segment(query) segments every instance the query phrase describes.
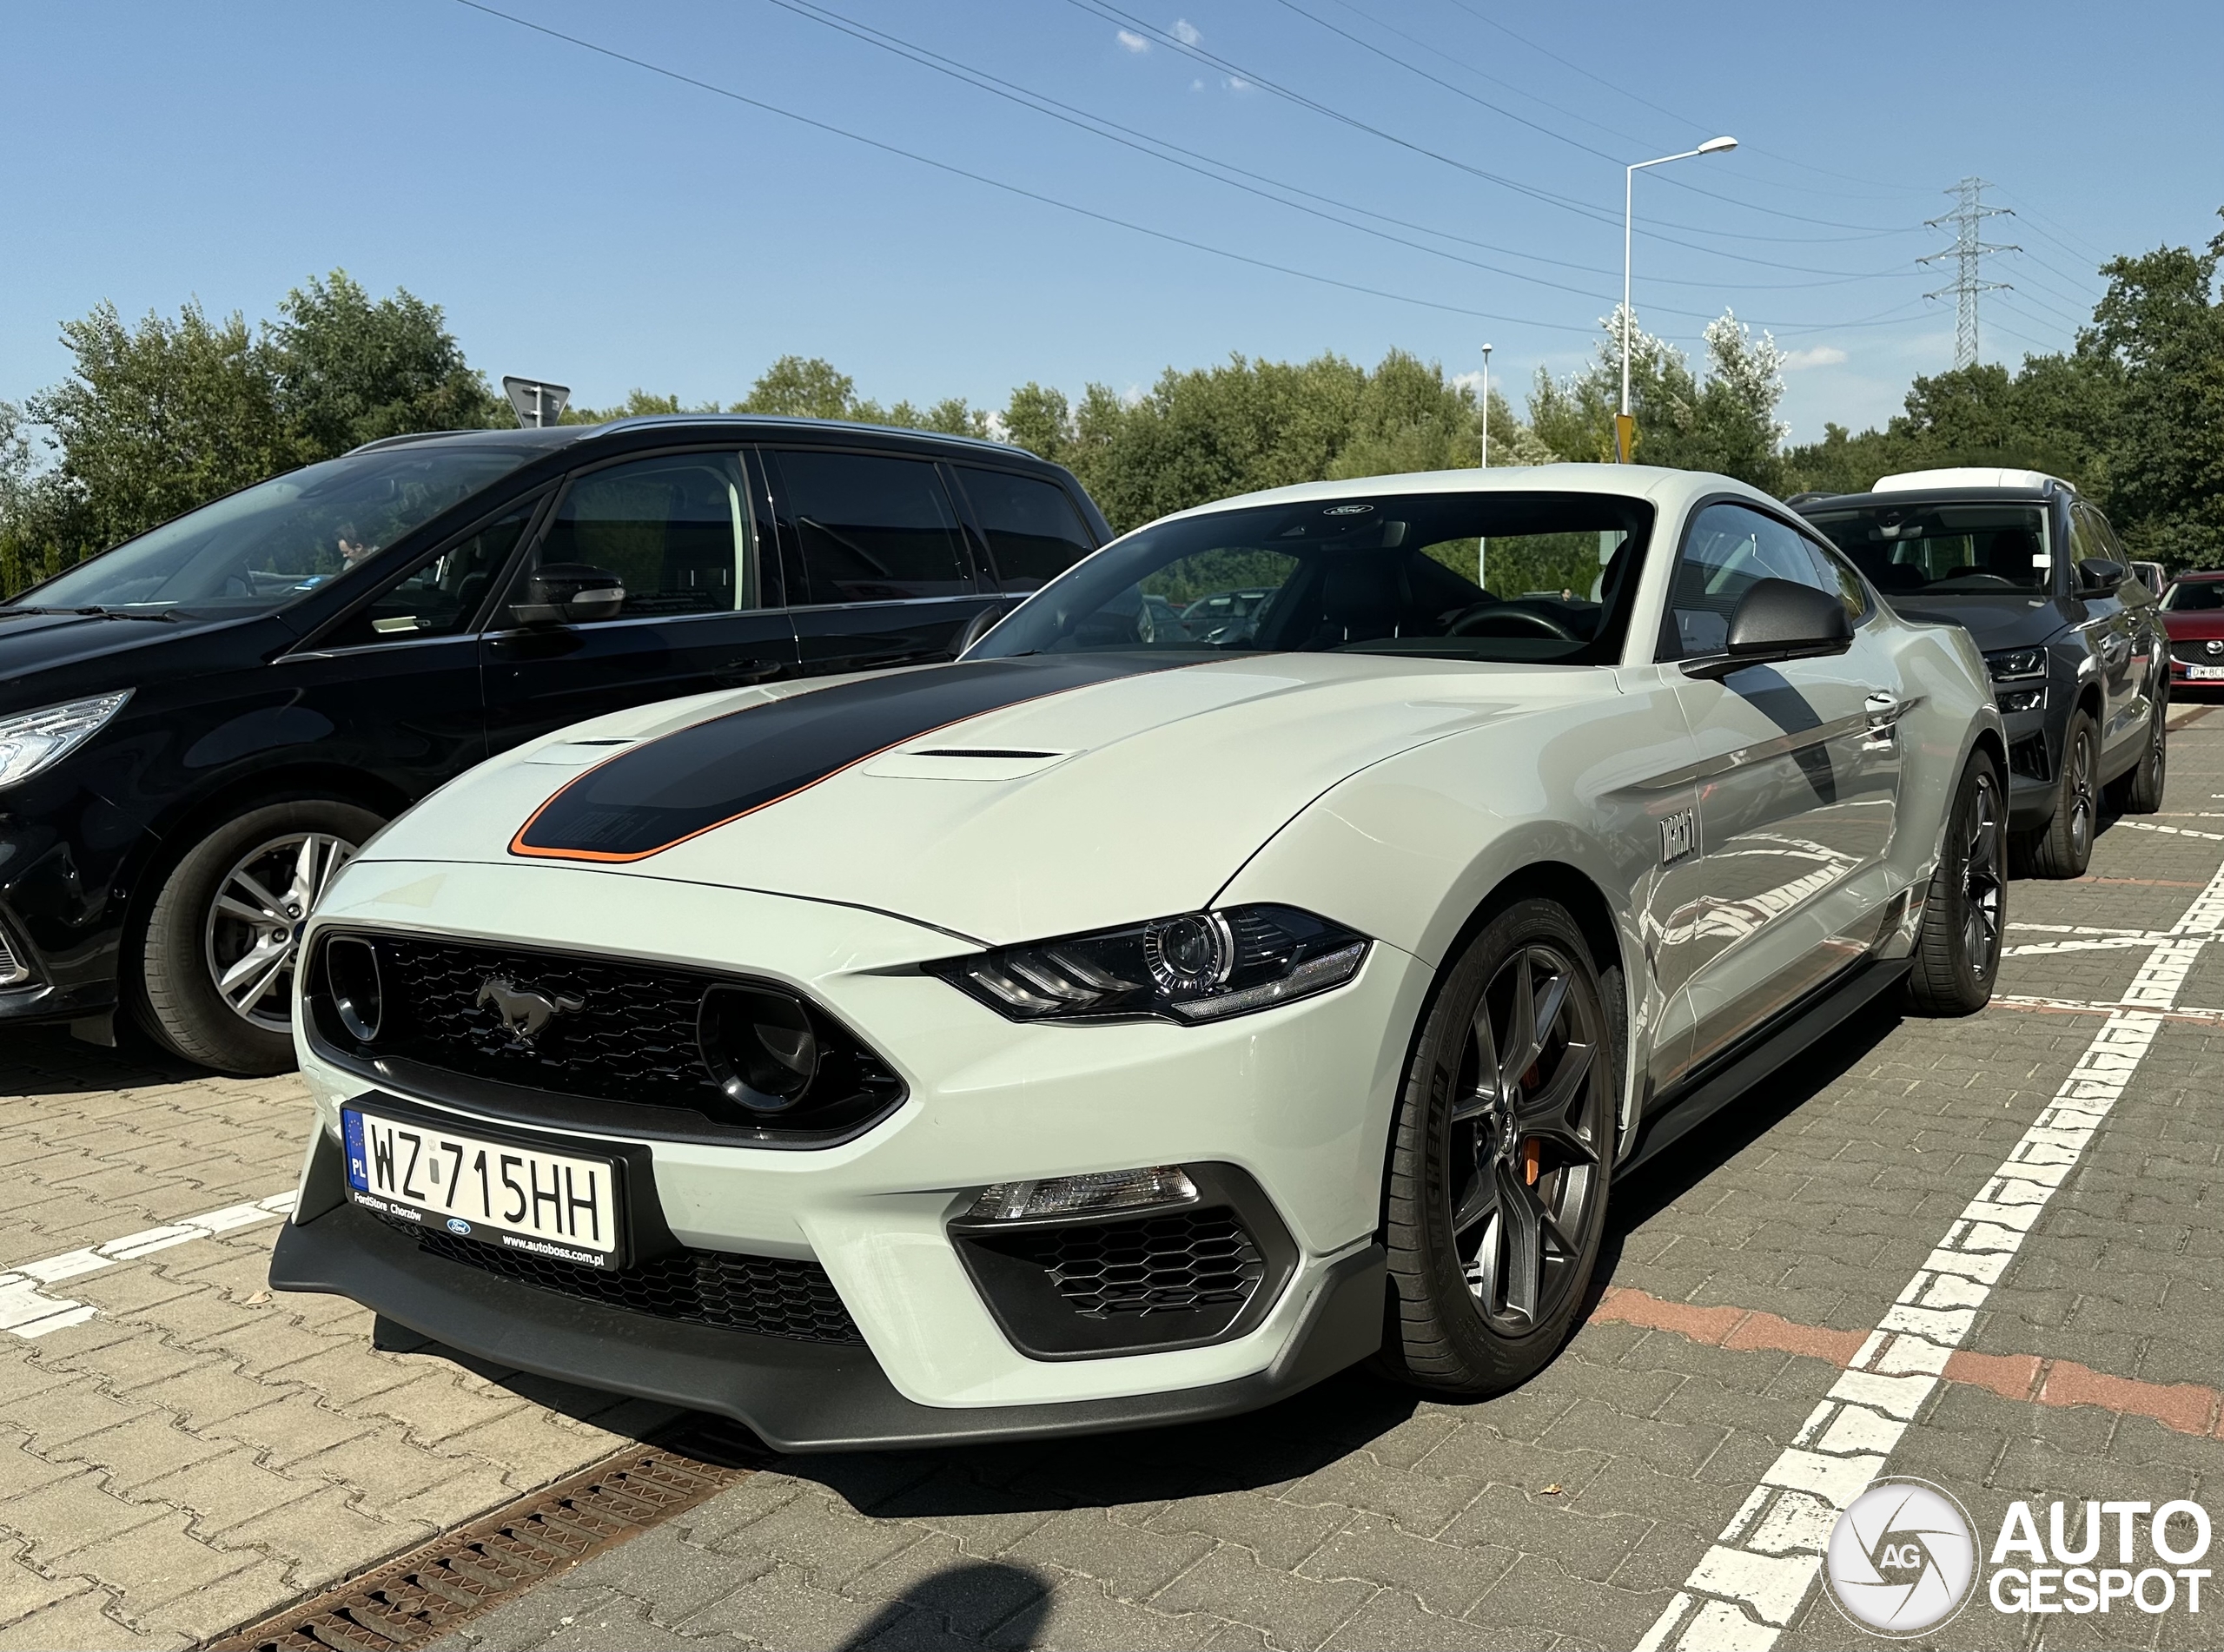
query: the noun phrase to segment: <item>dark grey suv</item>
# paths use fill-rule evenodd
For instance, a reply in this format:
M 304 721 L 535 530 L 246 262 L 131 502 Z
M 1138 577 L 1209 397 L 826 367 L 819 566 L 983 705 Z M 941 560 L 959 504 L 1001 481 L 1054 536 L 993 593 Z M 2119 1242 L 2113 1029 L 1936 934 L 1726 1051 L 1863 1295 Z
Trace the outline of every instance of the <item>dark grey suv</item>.
M 2010 829 L 2022 867 L 2043 877 L 2074 878 L 2086 870 L 2103 796 L 2121 812 L 2151 813 L 2160 807 L 2166 768 L 2167 644 L 2154 595 L 2136 576 L 2107 519 L 2067 482 L 2034 472 L 1959 469 L 1886 476 L 1867 494 L 1800 497 L 1792 503 L 1851 558 L 1903 615 L 1961 624 L 1974 635 L 1989 664 L 2009 743 Z

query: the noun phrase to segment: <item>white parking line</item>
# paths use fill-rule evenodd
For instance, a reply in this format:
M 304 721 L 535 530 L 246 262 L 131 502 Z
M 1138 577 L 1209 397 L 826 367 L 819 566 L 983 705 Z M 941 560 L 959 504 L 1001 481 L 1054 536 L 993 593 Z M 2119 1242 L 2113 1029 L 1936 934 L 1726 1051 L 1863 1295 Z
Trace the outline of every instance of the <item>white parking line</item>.
M 2174 827 L 2148 822 L 2126 819 L 2119 819 L 2115 825 L 2131 829 L 2224 843 L 2224 833 L 2213 832 Z
M 0 1272 L 0 1329 L 23 1338 L 37 1338 L 95 1317 L 94 1306 L 51 1293 L 44 1287 L 199 1239 L 208 1238 L 288 1215 L 296 1195 L 290 1190 L 253 1203 L 235 1205 L 122 1237 L 90 1248 L 76 1250 Z
M 1771 1648 L 1806 1598 L 1837 1516 L 1882 1470 L 2053 1193 L 2069 1175 L 2151 1046 L 2201 947 L 2224 928 L 2224 868 L 2220 869 L 2176 925 L 2154 948 L 2058 1092 L 1930 1253 L 1788 1448 L 1780 1455 L 1638 1646 L 1638 1652 L 1674 1648 L 1714 1652 Z

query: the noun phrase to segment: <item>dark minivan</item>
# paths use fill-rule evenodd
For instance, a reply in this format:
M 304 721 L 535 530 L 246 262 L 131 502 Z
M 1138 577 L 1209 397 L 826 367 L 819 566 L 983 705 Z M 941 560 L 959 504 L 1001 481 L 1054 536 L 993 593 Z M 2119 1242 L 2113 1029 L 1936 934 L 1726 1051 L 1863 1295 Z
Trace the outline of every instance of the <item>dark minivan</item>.
M 333 872 L 385 821 L 490 754 L 574 721 L 643 702 L 809 676 L 947 659 L 1023 594 L 1110 539 L 1102 516 L 1068 472 L 1006 445 L 875 427 L 767 418 L 678 416 L 578 426 L 397 437 L 255 486 L 132 539 L 0 605 L 0 1021 L 68 1020 L 81 1035 L 109 1042 L 118 1008 L 182 1057 L 228 1072 L 262 1074 L 291 1066 L 289 1010 L 295 935 Z

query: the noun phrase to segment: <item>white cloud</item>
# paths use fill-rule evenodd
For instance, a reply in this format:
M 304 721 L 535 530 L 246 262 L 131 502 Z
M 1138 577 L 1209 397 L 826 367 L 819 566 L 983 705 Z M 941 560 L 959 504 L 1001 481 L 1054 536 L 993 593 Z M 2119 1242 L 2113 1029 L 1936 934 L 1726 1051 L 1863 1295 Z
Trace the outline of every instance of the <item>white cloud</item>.
M 1781 359 L 1785 371 L 1797 371 L 1810 368 L 1843 365 L 1849 360 L 1846 350 L 1830 346 L 1817 346 L 1812 347 L 1785 352 Z
M 1183 44 L 1193 47 L 1197 46 L 1202 39 L 1201 31 L 1185 19 L 1177 18 L 1168 31 Z
M 1228 89 L 1234 92 L 1241 93 L 1250 89 L 1250 83 L 1239 77 L 1229 77 L 1226 83 Z
M 1205 83 L 1201 78 L 1193 79 L 1191 89 L 1194 92 L 1204 90 Z
M 1453 375 L 1449 381 L 1453 387 L 1464 387 L 1477 393 L 1480 392 L 1483 376 L 1479 369 Z
M 1150 43 L 1141 35 L 1122 29 L 1116 31 L 1115 37 L 1119 44 L 1130 53 L 1138 54 L 1147 53 L 1150 48 Z

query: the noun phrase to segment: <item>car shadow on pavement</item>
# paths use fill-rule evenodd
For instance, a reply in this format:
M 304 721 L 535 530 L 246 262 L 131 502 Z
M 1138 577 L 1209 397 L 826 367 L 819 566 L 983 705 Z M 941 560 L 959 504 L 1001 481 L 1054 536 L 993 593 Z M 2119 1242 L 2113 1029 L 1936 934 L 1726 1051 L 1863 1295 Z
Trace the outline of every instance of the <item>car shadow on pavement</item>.
M 996 1562 L 970 1561 L 947 1566 L 906 1585 L 904 1600 L 888 1602 L 838 1643 L 838 1652 L 947 1652 L 954 1646 L 973 1645 L 993 1633 L 996 1644 L 1015 1647 L 1037 1646 L 1049 1616 L 1052 1579 L 1028 1567 Z
M 1729 1161 L 1860 1064 L 1902 1024 L 1904 1015 L 1895 991 L 1857 1013 L 1824 1039 L 1727 1106 L 1613 1189 L 1599 1260 L 1589 1287 L 1585 1318 L 1613 1282 L 1626 1237 L 1720 1170 Z
M 49 1023 L 0 1029 L 0 1097 L 26 1097 L 105 1091 L 127 1091 L 208 1080 L 211 1073 L 161 1049 L 135 1028 L 118 1028 L 116 1047 L 102 1047 L 75 1038 L 63 1025 Z

